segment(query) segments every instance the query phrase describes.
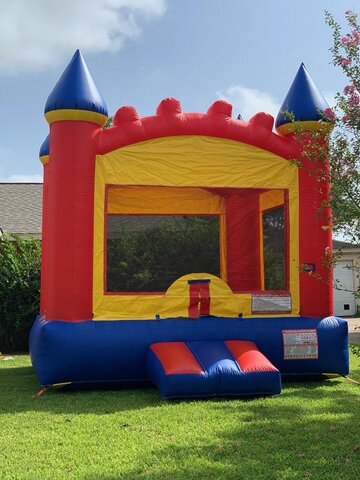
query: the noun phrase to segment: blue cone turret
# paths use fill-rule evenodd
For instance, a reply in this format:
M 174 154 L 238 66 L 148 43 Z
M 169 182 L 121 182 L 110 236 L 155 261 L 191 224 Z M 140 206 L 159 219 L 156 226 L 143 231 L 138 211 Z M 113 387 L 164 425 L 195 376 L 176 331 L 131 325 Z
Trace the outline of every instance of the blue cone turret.
M 77 50 L 61 77 L 48 97 L 45 107 L 45 116 L 49 123 L 58 120 L 79 120 L 92 121 L 96 123 L 103 124 L 107 121 L 108 113 L 106 104 L 97 87 L 79 50 Z
M 295 131 L 296 125 L 300 123 L 304 130 L 314 130 L 319 128 L 319 121 L 329 121 L 324 114 L 325 110 L 330 107 L 310 76 L 303 62 L 299 68 L 294 80 L 284 101 L 275 122 L 277 132 L 282 135 Z

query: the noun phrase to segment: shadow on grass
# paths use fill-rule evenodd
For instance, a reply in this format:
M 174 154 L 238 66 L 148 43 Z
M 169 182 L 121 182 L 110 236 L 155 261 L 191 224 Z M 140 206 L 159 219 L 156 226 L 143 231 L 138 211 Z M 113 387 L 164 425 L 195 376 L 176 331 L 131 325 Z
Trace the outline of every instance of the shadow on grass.
M 219 420 L 214 427 L 211 437 L 207 431 L 202 439 L 200 435 L 191 435 L 179 445 L 176 440 L 160 446 L 155 444 L 150 454 L 139 455 L 135 464 L 126 471 L 114 469 L 111 474 L 102 472 L 86 476 L 86 480 L 148 479 L 157 480 L 171 479 L 176 480 L 210 480 L 214 479 L 231 480 L 295 480 L 309 477 L 318 480 L 359 480 L 359 450 L 358 439 L 359 417 L 356 407 L 359 396 L 337 391 L 326 391 L 326 399 L 322 402 L 309 402 L 303 393 L 310 393 L 304 385 L 298 391 L 286 392 L 288 397 L 275 397 L 250 401 L 211 401 L 211 409 L 209 417 L 213 416 Z M 317 391 L 324 388 L 322 384 L 311 389 L 314 400 L 318 400 Z M 289 400 L 293 401 L 296 396 L 301 403 L 289 405 L 284 403 Z M 218 416 L 216 410 L 220 409 L 225 415 Z
M 148 407 L 155 407 L 164 403 L 157 390 L 150 385 L 132 385 L 131 389 L 127 388 L 119 388 L 111 390 L 86 390 L 66 391 L 62 389 L 49 389 L 42 396 L 32 398 L 39 390 L 39 384 L 33 368 L 29 367 L 12 367 L 0 369 L 0 415 L 14 412 L 39 411 L 46 411 L 60 414 L 64 413 L 73 414 L 90 413 L 102 415 L 123 411 L 136 410 Z
M 235 400 L 216 398 L 209 400 L 163 402 L 155 389 L 69 392 L 51 391 L 40 397 L 32 398 L 39 386 L 32 367 L 18 367 L 9 365 L 0 369 L 0 413 L 41 412 L 56 414 L 84 414 L 105 415 L 119 412 L 134 411 L 135 415 L 123 419 L 130 424 L 120 425 L 124 438 L 138 442 L 143 441 L 143 448 L 136 450 L 130 460 L 114 463 L 109 467 L 105 464 L 92 466 L 88 474 L 74 477 L 83 480 L 115 480 L 119 479 L 186 480 L 198 479 L 247 480 L 293 480 L 308 477 L 318 480 L 358 479 L 360 451 L 354 449 L 359 443 L 358 387 L 349 384 L 342 378 L 320 381 L 303 382 L 285 381 L 282 395 L 273 397 Z M 143 409 L 150 409 L 144 414 L 136 415 Z M 114 422 L 120 421 L 115 415 Z
M 211 479 L 234 480 L 282 480 L 298 479 L 309 477 L 318 480 L 343 480 L 358 480 L 359 465 L 358 436 L 359 416 L 355 414 L 355 401 L 344 394 L 336 393 L 326 405 L 316 405 L 305 402 L 304 407 L 284 405 L 282 397 L 273 397 L 270 402 L 262 400 L 250 402 L 224 402 L 220 400 L 211 403 L 211 413 L 216 416 L 216 409 L 224 409 L 228 416 L 218 418 L 231 418 L 233 422 L 218 422 L 210 438 L 208 432 L 203 437 L 191 435 L 186 442 L 179 445 L 176 440 L 161 446 L 155 445 L 149 455 L 139 456 L 136 463 L 131 469 L 115 471 L 111 474 L 100 473 L 86 476 L 86 480 L 111 480 L 124 479 L 129 480 L 147 478 L 154 480 L 170 479 L 175 480 Z M 303 395 L 304 389 L 300 391 L 292 393 L 287 396 Z M 246 416 L 238 414 L 245 410 Z M 350 407 L 354 408 L 353 413 L 349 412 Z M 316 391 L 315 385 L 312 391 Z
M 31 411 L 46 411 L 60 414 L 64 413 L 75 414 L 79 413 L 108 414 L 121 411 L 137 410 L 150 407 L 158 407 L 162 405 L 177 405 L 184 400 L 163 401 L 155 387 L 150 384 L 132 385 L 132 387 L 101 390 L 82 390 L 70 391 L 50 389 L 41 396 L 33 398 L 34 394 L 39 390 L 39 385 L 32 367 L 10 367 L 0 369 L 0 414 L 5 413 Z M 331 397 L 331 401 L 339 412 L 348 413 L 347 404 L 350 398 L 357 394 L 334 388 L 345 381 L 342 377 L 329 380 L 313 381 L 297 381 L 286 379 L 283 383 L 282 397 L 300 397 L 304 403 L 317 400 L 326 397 Z M 213 402 L 215 407 L 227 409 L 233 408 L 231 398 L 214 398 L 208 399 L 191 399 L 192 403 L 207 401 Z M 253 398 L 244 397 L 240 400 L 248 405 L 252 402 Z

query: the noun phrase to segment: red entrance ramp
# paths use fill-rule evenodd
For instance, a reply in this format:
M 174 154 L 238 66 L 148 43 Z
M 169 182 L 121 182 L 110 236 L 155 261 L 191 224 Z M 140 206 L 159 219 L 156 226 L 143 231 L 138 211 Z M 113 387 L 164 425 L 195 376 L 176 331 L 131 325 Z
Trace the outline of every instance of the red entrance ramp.
M 223 341 L 160 342 L 149 345 L 147 364 L 149 376 L 159 389 L 164 398 L 183 397 L 237 396 L 245 396 L 279 394 L 281 390 L 281 378 L 279 372 L 259 350 L 254 342 L 237 340 Z

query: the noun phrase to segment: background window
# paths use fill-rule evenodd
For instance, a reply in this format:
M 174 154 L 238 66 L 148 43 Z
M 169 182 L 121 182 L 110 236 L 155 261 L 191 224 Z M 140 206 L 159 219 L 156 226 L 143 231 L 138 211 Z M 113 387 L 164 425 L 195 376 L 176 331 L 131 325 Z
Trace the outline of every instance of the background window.
M 176 280 L 183 275 L 195 272 L 206 272 L 220 277 L 219 228 L 219 216 L 211 216 L 189 215 L 184 216 L 148 215 L 107 215 L 107 256 L 106 260 L 107 270 L 107 292 L 156 292 L 165 291 Z
M 265 290 L 285 290 L 286 286 L 285 263 L 285 235 L 284 212 L 284 205 L 270 210 L 266 210 L 262 214 L 263 240 L 264 264 L 264 270 Z

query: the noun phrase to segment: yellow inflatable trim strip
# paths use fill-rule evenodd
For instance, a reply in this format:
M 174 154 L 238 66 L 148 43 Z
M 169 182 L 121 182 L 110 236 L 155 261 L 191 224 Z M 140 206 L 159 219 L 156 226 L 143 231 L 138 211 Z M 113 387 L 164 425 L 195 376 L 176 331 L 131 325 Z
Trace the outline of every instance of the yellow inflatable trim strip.
M 38 158 L 40 159 L 40 160 L 43 165 L 48 164 L 49 162 L 49 155 L 44 155 Z
M 329 122 L 323 121 L 303 121 L 295 122 L 297 121 L 285 124 L 284 124 L 277 127 L 276 129 L 279 134 L 283 136 L 291 133 L 298 132 L 300 133 L 308 131 L 321 131 L 319 130 L 331 131 L 333 128 L 333 124 Z
M 48 123 L 50 124 L 55 121 L 72 120 L 87 121 L 93 123 L 99 124 L 101 126 L 105 125 L 108 119 L 108 117 L 100 113 L 86 110 L 66 109 L 62 109 L 58 110 L 53 110 L 45 113 L 45 117 Z

